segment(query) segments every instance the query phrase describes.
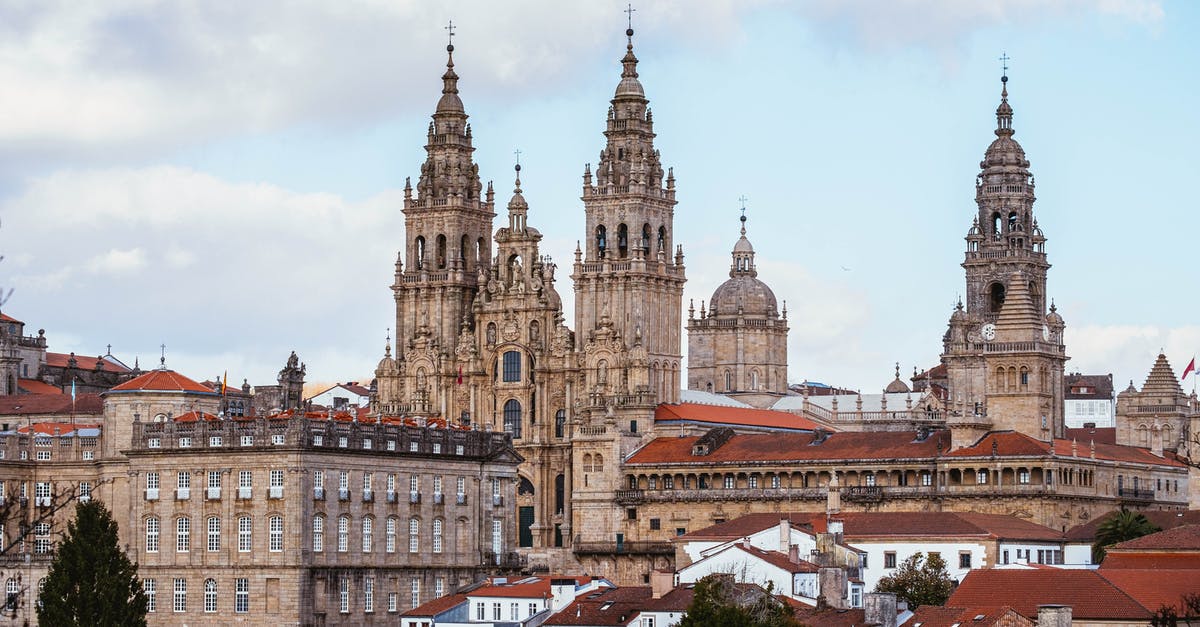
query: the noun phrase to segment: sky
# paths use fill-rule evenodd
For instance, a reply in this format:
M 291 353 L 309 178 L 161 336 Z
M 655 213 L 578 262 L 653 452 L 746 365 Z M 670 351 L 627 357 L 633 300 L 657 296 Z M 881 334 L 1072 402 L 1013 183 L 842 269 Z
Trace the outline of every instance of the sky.
M 403 240 L 402 187 L 419 173 L 427 124 L 440 93 L 449 19 L 454 21 L 455 64 L 483 178 L 495 181 L 499 208 L 509 199 L 517 148 L 530 224 L 545 234 L 541 250 L 559 262 L 558 286 L 571 321 L 569 265 L 583 232 L 582 173 L 604 145 L 603 126 L 625 48 L 624 2 L 362 0 L 234 3 L 116 0 L 100 3 L 0 0 L 0 285 L 13 291 L 2 311 L 46 332 L 51 350 L 91 355 L 107 352 L 144 368 L 156 366 L 164 343 L 167 366 L 193 377 L 270 384 L 293 349 L 306 362 L 311 383 L 370 379 L 394 320 L 391 274 Z M 1162 0 L 797 0 L 659 0 L 638 4 L 632 16 L 639 73 L 654 112 L 657 148 L 677 176 L 676 241 L 683 244 L 687 269 L 684 303 L 705 301 L 727 276 L 743 196 L 760 274 L 789 309 L 789 377 L 875 392 L 890 382 L 897 361 L 904 376 L 937 364 L 947 320 L 963 288 L 963 239 L 975 214 L 974 179 L 995 126 L 1002 53 L 1007 53 L 1016 138 L 1027 152 L 1037 183 L 1036 216 L 1048 239 L 1049 292 L 1067 323 L 1068 370 L 1113 375 L 1119 389 L 1143 381 L 1160 349 L 1180 373 L 1200 346 L 1196 203 L 1200 3 Z

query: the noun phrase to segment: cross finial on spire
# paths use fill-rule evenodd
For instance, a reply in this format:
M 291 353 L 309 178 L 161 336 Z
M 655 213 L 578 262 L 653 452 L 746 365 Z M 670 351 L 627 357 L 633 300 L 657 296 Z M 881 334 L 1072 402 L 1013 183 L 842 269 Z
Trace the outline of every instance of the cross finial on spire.
M 741 212 L 740 221 L 742 225 L 741 230 L 742 235 L 745 235 L 745 224 L 747 220 L 745 213 L 746 212 L 746 208 L 745 204 L 748 199 L 744 194 L 738 198 L 741 204 L 740 210 Z
M 1005 53 L 1007 52 L 1002 52 L 1002 56 L 998 58 L 1002 63 L 1002 81 L 1007 82 L 1007 76 L 1008 62 L 1011 58 Z
M 452 20 L 449 20 L 447 26 L 443 28 L 448 31 L 448 51 L 453 51 L 452 37 L 455 35 L 454 30 L 454 26 Z
M 160 345 L 161 354 L 160 357 L 160 366 L 165 369 L 165 343 Z
M 519 158 L 522 151 L 519 148 L 514 150 L 515 160 L 517 169 L 519 170 L 520 168 Z
M 632 13 L 638 10 L 632 7 L 631 3 L 627 3 L 627 9 L 623 12 L 627 12 L 627 29 L 632 31 Z

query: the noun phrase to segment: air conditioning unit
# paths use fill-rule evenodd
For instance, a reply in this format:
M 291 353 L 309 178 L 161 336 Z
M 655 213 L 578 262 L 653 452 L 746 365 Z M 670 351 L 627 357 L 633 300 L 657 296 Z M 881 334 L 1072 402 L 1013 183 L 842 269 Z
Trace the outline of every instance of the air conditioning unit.
M 348 501 L 350 498 L 350 493 L 348 489 L 339 489 L 338 498 L 341 501 Z
M 441 493 L 435 493 L 434 496 L 434 503 L 437 504 L 443 504 L 444 500 L 444 495 Z
M 466 505 L 467 500 L 466 494 L 456 494 L 456 505 Z

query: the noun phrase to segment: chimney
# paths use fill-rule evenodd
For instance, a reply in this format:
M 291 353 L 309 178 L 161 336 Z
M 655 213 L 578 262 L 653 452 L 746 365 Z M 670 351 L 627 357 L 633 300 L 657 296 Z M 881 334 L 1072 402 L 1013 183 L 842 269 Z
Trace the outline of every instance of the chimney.
M 791 545 L 790 538 L 790 533 L 791 529 L 790 524 L 790 519 L 785 516 L 780 520 L 779 527 L 780 534 L 779 537 L 779 551 L 786 553 Z
M 673 571 L 655 570 L 650 573 L 650 580 L 652 595 L 652 599 L 659 599 L 674 589 L 674 575 Z
M 788 555 L 789 561 L 794 564 L 798 564 L 800 560 L 799 553 L 799 544 L 794 544 L 789 546 Z
M 896 627 L 897 621 L 897 596 L 893 593 L 874 592 L 865 594 L 864 598 L 865 624 L 870 625 L 876 625 L 880 627 Z
M 847 579 L 845 570 L 839 567 L 823 567 L 818 570 L 819 597 L 827 606 L 836 609 L 847 609 L 846 597 Z
M 1047 604 L 1038 606 L 1037 627 L 1071 627 L 1072 621 L 1072 608 L 1068 605 Z
M 836 472 L 835 472 L 827 485 L 827 516 L 837 515 L 840 511 L 840 484 Z

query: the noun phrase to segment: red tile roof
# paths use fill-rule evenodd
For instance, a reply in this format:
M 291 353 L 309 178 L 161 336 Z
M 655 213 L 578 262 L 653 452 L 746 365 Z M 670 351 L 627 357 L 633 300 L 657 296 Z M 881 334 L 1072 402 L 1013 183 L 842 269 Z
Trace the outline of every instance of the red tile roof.
M 1032 626 L 1034 623 L 1022 616 L 1014 608 L 1007 606 L 992 607 L 988 606 L 970 608 L 966 607 L 925 605 L 917 608 L 913 616 L 906 624 L 911 626 L 920 625 L 920 627 L 958 627 L 963 624 L 969 627 L 989 627 L 998 623 L 1007 618 L 1011 623 L 1014 618 L 1016 623 Z
M 30 425 L 20 426 L 16 427 L 15 432 L 23 434 L 27 434 L 31 431 L 36 435 L 66 435 L 74 433 L 78 429 L 98 429 L 103 425 L 95 423 L 77 423 L 73 424 L 68 422 L 40 422 Z
M 1116 427 L 1081 427 L 1079 428 L 1065 428 L 1065 439 L 1076 441 L 1080 451 L 1089 450 L 1084 448 L 1090 446 L 1090 442 L 1094 441 L 1098 444 L 1116 444 Z
M 542 625 L 553 626 L 574 626 L 587 625 L 622 626 L 630 624 L 635 615 L 652 596 L 650 587 L 621 587 L 608 588 L 581 596 L 566 607 L 546 620 Z
M 211 421 L 220 421 L 219 417 L 215 415 L 196 411 L 189 411 L 189 412 L 173 417 L 173 422 L 188 422 Z
M 793 602 L 794 615 L 800 623 L 809 627 L 860 627 L 866 624 L 864 609 L 836 609 L 828 607 L 814 608 L 797 602 Z
M 1064 535 L 1052 529 L 1008 515 L 948 512 L 843 512 L 836 517 L 843 521 L 843 535 L 849 541 L 864 538 L 887 538 L 900 536 L 921 537 L 970 537 L 1011 540 L 1060 541 Z M 795 512 L 786 514 L 770 513 L 750 514 L 680 536 L 685 540 L 727 540 L 745 537 L 775 526 L 786 516 L 792 525 L 810 533 L 826 531 L 826 515 L 822 513 Z
M 1175 550 L 1200 551 L 1200 524 L 1191 524 L 1175 527 L 1123 542 L 1117 544 L 1108 548 L 1108 551 L 1136 550 L 1141 551 L 1154 551 Z
M 630 465 L 666 463 L 708 465 L 724 463 L 741 464 L 752 461 L 769 461 L 774 462 L 853 459 L 932 459 L 938 455 L 940 441 L 943 450 L 949 445 L 949 434 L 945 431 L 938 431 L 918 442 L 916 431 L 898 432 L 847 432 L 830 434 L 820 444 L 814 444 L 815 433 L 789 432 L 734 435 L 715 450 L 704 456 L 692 456 L 692 448 L 700 437 L 664 437 L 656 438 L 631 456 L 626 463 Z
M 656 409 L 654 418 L 655 422 L 687 421 L 718 425 L 758 427 L 789 430 L 812 431 L 823 426 L 807 418 L 787 412 L 760 409 L 724 406 L 695 403 L 679 403 L 677 404 L 660 404 Z
M 56 414 L 69 415 L 72 411 L 72 402 L 70 394 L 27 394 L 0 396 L 0 416 L 19 416 L 52 415 Z M 97 414 L 103 412 L 103 402 L 98 394 L 77 394 L 74 405 L 74 413 L 78 415 Z
M 63 353 L 46 352 L 46 366 L 58 368 L 69 368 L 69 361 L 73 355 L 76 360 L 77 368 L 85 370 L 91 370 L 95 368 L 96 362 L 100 361 L 102 371 L 114 373 L 129 373 L 130 369 L 103 356 L 94 358 L 89 356 Z
M 945 605 L 976 608 L 1008 605 L 1027 618 L 1036 619 L 1039 605 L 1059 604 L 1072 606 L 1072 620 L 1148 620 L 1152 612 L 1093 570 L 1054 569 L 977 569 L 969 571 Z
M 183 392 L 202 393 L 211 395 L 215 393 L 208 387 L 172 370 L 161 369 L 150 371 L 131 380 L 111 388 L 108 393 L 119 392 L 140 392 L 144 391 L 159 392 Z
M 6 314 L 0 313 L 0 321 L 9 322 L 13 322 L 23 324 L 23 322 L 11 317 Z
M 438 614 L 453 608 L 467 601 L 467 596 L 464 594 L 454 594 L 435 599 L 419 606 L 406 611 L 401 614 L 403 616 L 434 617 Z
M 30 379 L 18 379 L 18 387 L 28 394 L 41 394 L 60 395 L 64 393 L 61 389 L 55 386 L 38 380 Z
M 1200 592 L 1200 569 L 1108 569 L 1102 568 L 1096 573 L 1151 612 L 1156 611 L 1164 605 L 1173 605 L 1178 610 L 1183 610 L 1182 595 Z M 1181 611 L 1181 616 L 1189 613 Z
M 1200 510 L 1179 511 L 1145 510 L 1138 512 L 1145 516 L 1148 520 L 1161 529 L 1170 529 L 1181 525 L 1200 524 Z M 1106 519 L 1116 514 L 1116 509 L 1106 515 L 1096 517 L 1087 523 L 1080 525 L 1068 530 L 1067 535 L 1068 540 L 1089 543 L 1094 541 L 1097 528 Z
M 1200 570 L 1200 552 L 1195 551 L 1177 552 L 1135 552 L 1131 553 L 1117 552 L 1111 552 L 1112 547 L 1109 547 L 1101 565 L 1101 569 L 1167 569 L 1171 570 L 1182 569 L 1195 569 Z
M 1050 455 L 1051 443 L 1038 440 L 1028 435 L 1013 431 L 997 431 L 988 433 L 973 445 L 961 448 L 948 453 L 948 457 L 990 457 L 994 451 L 997 456 L 1006 457 L 1040 457 Z M 1153 454 L 1146 448 L 1108 444 L 1097 442 L 1095 446 L 1095 458 L 1101 460 L 1130 462 L 1165 466 L 1186 467 L 1183 463 L 1171 456 L 1160 457 Z M 1057 457 L 1070 459 L 1072 451 L 1072 440 L 1053 439 L 1054 452 Z M 1091 458 L 1091 443 L 1076 442 L 1075 455 L 1080 458 Z
M 817 565 L 802 559 L 797 562 L 793 562 L 789 559 L 789 555 L 778 551 L 767 551 L 745 543 L 737 543 L 724 550 L 734 550 L 742 552 L 792 574 L 801 573 L 815 573 L 820 570 Z

